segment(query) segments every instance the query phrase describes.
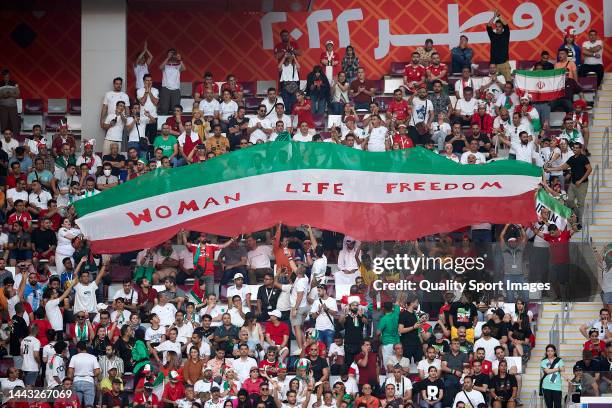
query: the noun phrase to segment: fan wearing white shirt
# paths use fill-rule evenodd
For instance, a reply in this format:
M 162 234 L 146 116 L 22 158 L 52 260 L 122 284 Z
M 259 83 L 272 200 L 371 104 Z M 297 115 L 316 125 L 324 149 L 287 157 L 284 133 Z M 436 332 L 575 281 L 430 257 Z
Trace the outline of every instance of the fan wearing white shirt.
M 98 378 L 100 374 L 100 366 L 97 358 L 93 355 L 87 352 L 87 344 L 84 340 L 77 343 L 77 354 L 73 356 L 70 360 L 67 377 L 73 378 L 73 385 L 75 390 L 78 390 L 78 395 L 82 395 L 82 399 L 85 406 L 93 406 L 95 398 L 95 378 Z
M 163 353 L 162 364 L 166 365 L 168 351 L 174 351 L 180 359 L 181 355 L 181 343 L 177 340 L 178 332 L 177 327 L 172 327 L 167 331 L 168 339 L 164 341 L 154 348 L 155 351 Z M 152 353 L 154 358 L 159 362 L 160 361 L 158 353 Z
M 463 90 L 464 97 L 457 100 L 455 104 L 454 111 L 454 116 L 459 119 L 460 119 L 462 126 L 469 126 L 473 115 L 477 110 L 478 104 L 478 100 L 473 97 L 473 87 L 465 87 Z
M 52 346 L 53 354 L 46 360 L 45 381 L 46 388 L 53 388 L 61 384 L 66 375 L 66 369 L 64 359 L 68 344 L 63 341 L 59 341 Z
M 199 104 L 199 108 L 202 112 L 204 119 L 205 120 L 210 122 L 214 119 L 219 120 L 220 116 L 220 105 L 218 101 L 214 98 L 212 89 L 208 86 L 204 91 L 204 99 L 201 100 Z
M 165 327 L 169 326 L 174 322 L 177 309 L 172 303 L 168 302 L 168 296 L 163 292 L 158 292 L 158 304 L 151 309 L 151 313 L 156 314 L 159 318 L 161 327 Z
M 224 131 L 226 131 L 229 123 L 229 118 L 237 113 L 238 109 L 238 104 L 232 100 L 232 93 L 228 90 L 224 90 L 222 94 L 222 101 L 219 105 L 220 120 Z
M 293 123 L 290 115 L 285 114 L 284 103 L 277 103 L 274 108 L 274 111 L 267 116 L 270 123 L 274 124 L 279 120 L 283 122 L 285 128 L 289 133 L 293 133 Z
M 513 113 L 515 108 L 520 104 L 519 96 L 514 92 L 514 88 L 513 83 L 507 82 L 504 86 L 504 91 L 502 94 L 498 95 L 495 103 L 499 116 L 499 112 L 502 107 L 506 107 L 511 115 Z
M 463 92 L 464 88 L 469 87 L 473 89 L 475 85 L 474 80 L 471 76 L 471 67 L 467 66 L 462 68 L 462 75 L 460 79 L 456 81 L 454 86 L 455 94 L 458 98 L 463 98 L 464 96 Z
M 180 86 L 180 73 L 185 70 L 185 66 L 180 55 L 174 48 L 168 50 L 166 58 L 159 66 L 159 68 L 162 72 L 162 88 L 161 86 L 158 108 L 159 114 L 167 115 L 171 115 L 173 107 L 180 104 L 181 97 Z
M 266 116 L 267 111 L 265 105 L 259 105 L 257 115 L 250 118 L 247 130 L 247 134 L 250 136 L 249 140 L 252 144 L 256 144 L 258 140 L 262 140 L 265 142 L 268 140 L 269 136 L 272 132 L 272 125 Z
M 277 96 L 276 88 L 270 87 L 267 91 L 267 97 L 262 100 L 261 103 L 266 109 L 266 115 L 268 116 L 274 112 L 275 106 L 279 103 L 284 104 L 282 97 Z
M 94 282 L 90 282 L 90 273 L 86 270 L 80 272 L 79 283 L 73 286 L 75 293 L 73 310 L 73 314 L 76 314 L 82 311 L 92 314 L 97 312 L 96 290 L 97 290 L 100 283 L 106 272 L 107 266 L 105 262 L 100 270 Z
M 468 164 L 468 156 L 474 156 L 475 160 L 475 164 L 486 164 L 486 158 L 484 154 L 478 151 L 479 145 L 477 140 L 472 140 L 469 144 L 468 148 L 469 150 L 463 153 L 460 160 L 460 164 Z
M 311 142 L 313 137 L 313 133 L 309 130 L 308 123 L 304 121 L 300 124 L 300 128 L 299 129 L 293 137 L 294 142 L 295 141 L 302 142 Z
M 499 137 L 501 142 L 510 147 L 511 147 L 511 151 L 514 151 L 515 157 L 516 160 L 531 163 L 537 158 L 539 147 L 531 138 L 525 131 L 521 131 L 519 135 L 519 142 L 513 142 L 509 140 L 503 135 L 500 132 Z
M 491 63 L 489 67 L 489 76 L 481 78 L 481 84 L 479 89 L 481 94 L 491 93 L 494 95 L 494 99 L 501 94 L 506 81 L 504 76 L 498 73 L 496 64 Z
M 375 152 L 382 152 L 390 149 L 390 144 L 388 134 L 388 129 L 381 125 L 381 119 L 379 115 L 373 115 L 370 122 L 369 131 L 369 135 L 367 136 L 365 145 L 368 151 Z
M 133 67 L 134 71 L 135 78 L 136 84 L 136 89 L 143 88 L 144 79 L 143 81 L 144 76 L 149 74 L 149 65 L 151 64 L 153 57 L 147 46 L 147 41 L 145 41 L 143 50 L 137 57 Z
M 148 118 L 146 130 L 142 135 L 144 137 L 146 135 L 149 140 L 153 140 L 155 138 L 157 129 L 157 107 L 159 103 L 159 90 L 153 86 L 152 76 L 147 73 L 143 78 L 143 86 L 137 89 L 137 99 L 142 108 L 141 121 L 142 122 L 145 117 Z M 133 111 L 133 116 L 137 116 L 134 113 Z
M 25 337 L 21 342 L 20 348 L 20 352 L 23 359 L 21 370 L 24 372 L 24 383 L 28 386 L 34 386 L 39 373 L 41 361 L 40 350 L 41 344 L 37 337 L 39 329 L 39 325 L 33 325 L 30 329 L 29 336 Z
M 523 121 L 522 115 L 518 112 L 514 112 L 512 115 L 512 121 L 506 126 L 504 131 L 505 135 L 511 142 L 515 143 L 519 143 L 519 137 L 520 133 L 525 132 L 531 136 L 533 131 L 529 122 Z M 512 146 L 510 149 L 510 156 L 515 155 L 515 151 Z
M 585 76 L 590 72 L 595 72 L 597 76 L 597 82 L 599 87 L 603 79 L 603 41 L 597 38 L 597 30 L 591 29 L 588 33 L 588 41 L 583 42 L 582 47 L 582 51 L 584 58 L 583 64 L 580 66 L 579 71 L 580 76 Z
M 101 112 L 100 117 L 100 124 L 103 129 L 105 119 L 108 115 L 113 113 L 119 101 L 123 101 L 125 106 L 130 106 L 130 100 L 127 94 L 122 91 L 123 78 L 119 77 L 113 78 L 113 90 L 106 93 L 103 100 Z
M 127 123 L 128 118 L 125 111 L 126 104 L 122 101 L 117 101 L 113 114 L 108 114 L 101 127 L 106 130 L 106 134 L 103 146 L 103 154 L 106 155 L 111 153 L 111 144 L 117 143 L 120 147 L 123 139 L 123 131 Z
M 433 120 L 434 112 L 433 104 L 427 97 L 427 89 L 425 84 L 421 84 L 417 90 L 416 97 L 414 94 L 410 96 L 408 102 L 412 107 L 412 115 L 410 121 L 410 125 L 414 126 L 418 123 L 424 122 L 429 126 Z

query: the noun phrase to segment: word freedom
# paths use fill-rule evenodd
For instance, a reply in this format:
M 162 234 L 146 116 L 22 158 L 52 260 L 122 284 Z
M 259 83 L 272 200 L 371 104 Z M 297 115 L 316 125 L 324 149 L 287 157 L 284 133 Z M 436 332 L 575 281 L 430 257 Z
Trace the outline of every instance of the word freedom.
M 468 270 L 483 270 L 485 266 L 485 259 L 482 257 L 458 257 L 454 258 L 428 257 L 423 255 L 416 257 L 410 256 L 406 254 L 396 254 L 395 257 L 376 257 L 373 261 L 373 272 L 378 275 L 382 273 L 386 270 L 403 270 L 413 274 L 420 269 L 433 270 L 431 269 L 451 271 L 461 274 Z
M 384 282 L 380 280 L 375 280 L 373 284 L 374 289 L 378 291 L 412 291 L 421 290 L 427 292 L 462 292 L 466 290 L 481 292 L 484 291 L 526 291 L 533 292 L 546 290 L 550 290 L 551 286 L 549 282 L 527 283 L 520 283 L 508 281 L 486 282 L 482 282 L 475 280 L 470 280 L 466 282 L 460 282 L 452 280 L 441 282 L 433 282 L 426 280 L 415 282 L 407 280 L 401 280 L 397 282 Z

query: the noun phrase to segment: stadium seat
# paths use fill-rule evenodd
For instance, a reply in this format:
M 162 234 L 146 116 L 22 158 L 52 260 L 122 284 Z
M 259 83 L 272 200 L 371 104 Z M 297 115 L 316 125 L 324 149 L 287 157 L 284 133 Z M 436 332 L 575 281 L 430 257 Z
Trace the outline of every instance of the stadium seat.
M 566 114 L 565 112 L 551 112 L 549 122 L 549 126 L 555 128 L 561 127 L 563 123 L 563 119 L 565 118 Z
M 386 111 L 389 104 L 390 103 L 392 102 L 393 98 L 392 96 L 378 96 L 373 98 L 374 102 L 378 103 L 379 106 L 381 111 Z
M 327 128 L 326 127 L 326 117 L 325 113 L 316 113 L 312 115 L 315 126 L 315 128 L 319 130 Z
M 385 79 L 384 80 L 384 94 L 393 94 L 393 91 L 403 85 L 403 78 L 387 78 Z
M 244 82 L 240 82 L 241 87 L 242 85 L 243 91 L 243 95 L 246 96 L 254 95 L 256 92 L 256 83 L 252 81 L 246 81 Z
M 256 91 L 257 95 L 266 95 L 267 93 L 268 88 L 277 88 L 277 81 L 275 80 L 260 80 L 262 81 L 257 81 L 256 87 Z
M 257 110 L 263 99 L 264 98 L 253 96 L 248 96 L 250 97 L 245 97 L 245 107 L 247 111 L 257 111 Z
M 24 103 L 23 110 L 24 114 L 42 114 L 43 112 L 43 104 L 41 99 L 26 99 Z
M 409 62 L 391 62 L 389 71 L 389 75 L 396 76 L 403 76 L 405 67 Z
M 34 125 L 43 125 L 43 118 L 42 114 L 36 115 L 31 115 L 25 114 L 23 115 L 22 116 L 22 131 L 26 131 L 31 132 Z
M 448 76 L 448 92 L 449 94 L 454 93 L 454 87 L 456 82 L 461 79 L 461 76 L 456 74 L 453 74 Z
M 489 67 L 490 63 L 485 61 L 480 61 L 482 62 L 476 62 L 472 63 L 477 66 L 474 70 L 474 74 L 478 76 L 487 76 L 489 72 Z
M 588 92 L 592 91 L 596 91 L 597 87 L 597 77 L 593 75 L 589 75 L 585 77 L 579 77 L 578 80 L 578 84 L 582 87 L 584 91 Z
M 328 131 L 322 131 L 319 133 L 323 140 L 326 140 L 330 138 L 331 136 L 330 137 L 330 132 Z
M 328 128 L 329 130 L 332 126 L 337 125 L 337 126 L 341 125 L 342 121 L 342 115 L 328 115 L 327 129 Z
M 0 360 L 0 377 L 5 378 L 8 376 L 8 369 L 14 366 L 14 362 L 12 358 L 3 358 L 1 359 Z
M 67 110 L 67 100 L 65 99 L 48 99 L 47 104 L 47 110 L 48 114 L 66 114 Z
M 160 115 L 158 116 L 157 125 L 157 130 L 161 130 L 162 125 L 166 122 L 167 118 L 171 117 L 168 115 Z
M 183 111 L 186 113 L 192 113 L 194 105 L 195 102 L 193 98 L 187 97 L 189 98 L 181 98 L 181 106 L 183 107 Z
M 82 129 L 82 123 L 81 116 L 79 115 L 69 115 L 66 117 L 68 128 L 71 132 L 80 132 Z
M 372 81 L 371 81 L 375 90 L 375 94 L 379 94 L 383 93 L 384 89 L 385 89 L 384 80 L 374 80 Z
M 191 93 L 192 89 L 192 83 L 188 82 L 181 82 L 180 84 L 180 88 L 181 96 L 185 96 L 188 97 L 192 95 Z
M 521 60 L 517 61 L 517 68 L 515 69 L 526 70 L 531 70 L 533 67 L 537 62 L 538 61 L 528 60 Z
M 63 121 L 65 121 L 65 117 L 62 115 L 47 115 L 45 118 L 45 127 L 46 131 L 54 131 L 52 132 L 58 131 L 60 126 Z
M 81 99 L 79 98 L 73 98 L 68 100 L 68 113 L 75 115 L 80 115 L 81 113 Z
M 132 276 L 132 268 L 128 265 L 113 264 L 111 270 L 110 276 L 112 282 L 123 282 L 124 279 L 130 279 Z

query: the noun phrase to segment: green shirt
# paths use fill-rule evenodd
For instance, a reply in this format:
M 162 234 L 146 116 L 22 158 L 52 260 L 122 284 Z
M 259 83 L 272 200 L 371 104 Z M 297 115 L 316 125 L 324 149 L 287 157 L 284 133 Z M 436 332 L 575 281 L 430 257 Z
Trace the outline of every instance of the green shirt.
M 554 373 L 546 375 L 542 383 L 542 388 L 544 389 L 558 391 L 562 391 L 563 380 L 559 371 Z M 542 369 L 546 368 L 550 368 L 552 362 L 548 360 L 548 358 L 543 359 L 540 366 Z M 564 367 L 564 363 L 562 359 L 561 358 L 553 368 L 559 368 Z M 543 374 L 543 369 L 541 373 Z
M 398 344 L 400 341 L 398 330 L 398 323 L 399 319 L 400 309 L 398 305 L 394 305 L 393 311 L 382 316 L 379 321 L 377 330 L 381 333 L 381 341 L 383 345 Z
M 169 157 L 174 154 L 174 146 L 178 143 L 176 137 L 172 135 L 169 135 L 167 140 L 164 140 L 162 135 L 156 137 L 153 144 L 155 149 L 161 148 L 163 152 L 163 156 Z

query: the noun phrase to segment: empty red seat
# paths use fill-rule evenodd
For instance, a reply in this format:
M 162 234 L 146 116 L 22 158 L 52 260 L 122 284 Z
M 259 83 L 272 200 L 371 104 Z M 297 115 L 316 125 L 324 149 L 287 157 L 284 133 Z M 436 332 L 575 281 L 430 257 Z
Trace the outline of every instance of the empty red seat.
M 409 62 L 392 62 L 390 66 L 389 73 L 389 75 L 395 75 L 393 76 L 403 75 L 405 67 L 408 63 Z
M 323 140 L 329 139 L 330 137 L 330 132 L 328 131 L 323 131 L 319 133 Z
M 8 376 L 8 369 L 14 366 L 14 362 L 12 358 L 3 358 L 1 359 L 0 360 L 0 377 L 5 378 Z
M 393 98 L 392 96 L 379 96 L 372 99 L 378 104 L 381 111 L 386 111 L 390 103 L 392 102 Z
M 250 95 L 254 95 L 256 92 L 256 82 L 251 81 L 247 81 L 245 82 L 240 82 L 241 85 L 243 89 L 243 94 L 246 96 Z
M 43 112 L 43 103 L 41 99 L 26 99 L 23 103 L 23 113 L 28 114 L 42 114 Z
M 73 99 L 69 99 L 68 104 L 68 109 L 70 114 L 79 115 L 81 114 L 81 99 L 79 98 L 75 98 Z
M 485 61 L 480 61 L 482 62 L 475 62 L 474 64 L 478 65 L 477 66 L 474 71 L 474 74 L 478 76 L 488 76 L 489 74 L 489 69 L 490 63 Z
M 250 96 L 244 98 L 245 102 L 245 108 L 249 111 L 256 111 L 261 103 L 263 99 L 263 98 L 260 97 Z
M 593 75 L 589 75 L 585 77 L 579 77 L 578 80 L 579 85 L 583 88 L 584 91 L 595 91 L 597 88 L 597 77 Z
M 323 113 L 317 113 L 313 114 L 313 121 L 316 129 L 322 129 L 326 128 L 327 123 L 326 122 L 326 115 Z
M 45 128 L 47 131 L 51 131 L 55 132 L 58 131 L 61 124 L 66 122 L 65 116 L 61 115 L 47 115 L 45 119 Z
M 384 93 L 384 81 L 382 80 L 375 80 L 371 81 L 375 90 L 375 94 L 380 94 Z
M 519 60 L 518 62 L 517 60 L 516 68 L 522 70 L 531 70 L 533 67 L 537 62 L 538 61 L 528 60 Z
M 113 264 L 111 270 L 111 278 L 112 282 L 122 282 L 127 279 L 132 279 L 133 274 L 132 272 L 132 268 L 129 266 L 117 264 Z

